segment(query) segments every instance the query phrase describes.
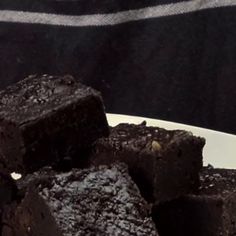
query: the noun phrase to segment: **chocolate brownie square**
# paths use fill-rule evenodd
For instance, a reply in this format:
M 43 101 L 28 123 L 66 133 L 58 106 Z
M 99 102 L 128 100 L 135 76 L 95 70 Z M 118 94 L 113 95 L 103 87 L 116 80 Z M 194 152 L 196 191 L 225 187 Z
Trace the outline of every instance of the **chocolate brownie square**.
M 11 204 L 17 197 L 18 192 L 17 187 L 15 182 L 8 173 L 3 170 L 0 170 L 0 235 L 2 235 L 2 227 L 3 229 L 2 219 L 5 206 Z
M 54 235 L 62 236 L 61 232 L 57 226 L 55 221 L 51 214 L 49 209 L 43 199 L 39 194 L 32 191 L 28 191 L 26 192 L 18 190 L 15 182 L 8 173 L 1 170 L 0 173 L 0 235 L 5 236 L 24 236 L 28 235 L 33 236 L 56 236 Z
M 11 178 L 10 174 L 3 170 L 0 170 L 0 212 L 2 212 L 2 208 L 7 204 L 10 204 L 17 196 L 18 191 L 17 188 L 15 181 Z
M 104 106 L 100 94 L 94 90 L 76 81 L 70 76 L 63 76 L 65 77 L 42 75 L 44 76 L 31 76 L 7 88 L 0 93 L 0 146 L 1 150 L 0 159 L 1 164 L 12 172 L 26 173 L 34 171 L 46 165 L 56 165 L 60 162 L 60 167 L 64 168 L 64 163 L 69 162 L 75 162 L 78 166 L 83 163 L 84 153 L 97 138 L 108 135 L 109 129 L 104 111 Z
M 149 216 L 150 212 L 150 207 L 141 196 L 137 187 L 128 174 L 127 167 L 123 164 L 117 164 L 110 166 L 100 166 L 82 170 L 74 169 L 70 172 L 60 173 L 55 172 L 50 169 L 43 169 L 22 179 L 18 183 L 21 189 L 33 188 L 37 190 L 47 203 L 57 223 L 63 232 L 63 236 L 69 236 L 73 235 L 80 236 L 88 235 L 107 236 L 123 236 L 134 235 L 151 236 L 158 235 L 154 224 L 152 220 Z
M 205 139 L 195 136 L 189 132 L 181 130 L 175 130 L 171 131 L 156 127 L 147 127 L 145 122 L 139 125 L 129 124 L 120 124 L 111 129 L 110 137 L 99 139 L 95 144 L 93 153 L 91 157 L 91 163 L 95 165 L 111 163 L 118 160 L 128 165 L 130 174 L 138 186 L 143 196 L 150 202 L 157 203 L 173 199 L 185 194 L 195 192 L 199 186 L 199 172 L 202 167 L 202 150 L 205 143 Z
M 2 214 L 1 225 L 2 226 L 1 231 L 1 236 L 64 236 L 55 221 L 47 205 L 43 199 L 39 194 L 32 191 L 29 191 L 20 196 L 16 199 L 10 204 L 4 206 Z
M 198 236 L 202 235 L 207 236 L 231 236 L 236 235 L 236 170 L 217 169 L 205 168 L 204 169 L 201 174 L 201 186 L 199 190 L 199 195 L 188 195 L 180 198 L 160 205 L 154 208 L 153 213 L 159 231 L 161 236 L 190 236 Z

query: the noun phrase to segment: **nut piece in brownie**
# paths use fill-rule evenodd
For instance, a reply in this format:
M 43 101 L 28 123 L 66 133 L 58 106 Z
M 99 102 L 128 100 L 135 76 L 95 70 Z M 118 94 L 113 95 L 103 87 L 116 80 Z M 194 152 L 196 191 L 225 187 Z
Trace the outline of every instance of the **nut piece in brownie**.
M 236 235 L 236 170 L 216 169 L 204 168 L 201 174 L 201 186 L 199 190 L 199 195 L 188 195 L 172 201 L 160 205 L 154 208 L 154 219 L 156 219 L 156 223 L 161 236 L 190 236 L 198 236 L 202 235 L 207 236 L 231 236 Z
M 138 186 L 143 196 L 150 202 L 161 202 L 176 198 L 181 195 L 193 192 L 198 189 L 199 183 L 199 172 L 202 167 L 202 150 L 205 143 L 204 138 L 196 137 L 189 132 L 178 130 L 170 131 L 156 127 L 147 127 L 145 122 L 139 125 L 129 124 L 121 124 L 111 129 L 110 137 L 99 139 L 95 144 L 94 151 L 91 158 L 91 163 L 97 165 L 110 163 L 118 160 L 127 164 L 131 176 Z
M 45 76 L 31 76 L 7 88 L 0 93 L 0 145 L 1 149 L 0 162 L 12 172 L 25 173 L 31 172 L 36 170 L 40 167 L 60 163 L 63 168 L 65 163 L 71 161 L 74 156 L 79 157 L 75 160 L 79 166 L 82 161 L 80 154 L 84 152 L 97 138 L 108 135 L 109 129 L 104 111 L 103 103 L 100 94 L 94 90 L 82 84 L 75 81 L 72 77 L 68 76 L 61 77 L 43 75 Z
M 126 236 L 131 235 L 154 236 L 158 235 L 153 222 L 149 215 L 151 209 L 141 196 L 137 187 L 128 174 L 127 168 L 125 164 L 119 164 L 117 163 L 111 166 L 106 166 L 92 167 L 88 169 L 81 170 L 73 169 L 72 171 L 64 173 L 58 173 L 46 168 L 27 176 L 18 182 L 21 189 L 27 188 L 27 186 L 36 187 L 40 194 L 47 202 L 56 221 L 63 231 L 63 235 L 67 236 L 76 235 L 76 236 L 93 235 L 101 236 L 120 235 Z

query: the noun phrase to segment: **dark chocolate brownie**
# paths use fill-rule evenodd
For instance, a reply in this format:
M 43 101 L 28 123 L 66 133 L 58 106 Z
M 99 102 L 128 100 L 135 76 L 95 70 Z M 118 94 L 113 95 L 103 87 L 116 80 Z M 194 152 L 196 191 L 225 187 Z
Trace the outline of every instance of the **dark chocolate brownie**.
M 50 210 L 47 205 L 44 201 L 42 197 L 37 193 L 32 191 L 28 192 L 20 191 L 18 190 L 15 182 L 8 173 L 1 170 L 0 173 L 0 235 L 5 236 L 56 236 L 54 235 L 62 236 L 61 232 L 57 226 L 55 221 L 50 212 Z
M 0 143 L 1 151 L 0 160 L 5 167 L 12 171 L 23 173 L 31 172 L 36 170 L 40 167 L 60 163 L 63 168 L 65 163 L 69 162 L 76 156 L 75 164 L 79 165 L 83 162 L 82 158 L 84 153 L 97 138 L 108 135 L 109 129 L 104 111 L 104 108 L 100 94 L 91 88 L 77 82 L 70 76 L 61 77 L 44 75 L 42 76 L 30 76 L 14 85 L 7 88 L 0 93 Z
M 47 205 L 41 196 L 37 193 L 32 191 L 24 193 L 24 195 L 20 196 L 10 204 L 4 206 L 3 211 L 1 222 L 2 229 L 1 230 L 1 235 L 4 236 L 64 236 L 55 221 Z
M 3 206 L 12 202 L 17 196 L 17 191 L 18 193 L 17 187 L 15 181 L 11 178 L 10 174 L 6 173 L 4 170 L 0 170 L 0 211 L 2 210 Z
M 94 151 L 91 158 L 91 163 L 96 165 L 99 164 L 105 164 L 113 162 L 117 160 L 124 162 L 128 165 L 130 174 L 138 186 L 143 196 L 150 202 L 156 203 L 176 198 L 181 195 L 193 192 L 197 190 L 199 185 L 199 172 L 202 167 L 202 150 L 205 143 L 204 138 L 196 137 L 191 133 L 186 131 L 178 130 L 169 131 L 158 127 L 147 127 L 145 122 L 139 125 L 129 124 L 121 124 L 111 129 L 111 133 L 109 137 L 99 139 L 95 144 Z
M 161 236 L 202 236 L 232 236 L 236 235 L 236 170 L 214 169 L 204 168 L 201 174 L 201 186 L 199 189 L 199 195 L 188 195 L 167 203 L 162 204 L 154 208 L 153 213 L 157 226 Z
M 3 210 L 5 206 L 12 203 L 17 196 L 17 187 L 14 181 L 9 174 L 2 170 L 0 170 L 0 236 L 1 234 L 3 225 L 1 224 L 2 220 Z
M 126 165 L 117 163 L 111 166 L 106 166 L 92 167 L 88 169 L 80 170 L 75 169 L 66 173 L 57 173 L 49 169 L 44 169 L 28 176 L 19 181 L 19 185 L 21 189 L 27 188 L 29 186 L 36 187 L 40 194 L 47 202 L 58 224 L 61 228 L 65 236 L 69 236 L 73 235 L 80 236 L 88 235 L 107 236 L 122 236 L 134 235 L 151 236 L 158 235 L 155 228 L 154 224 L 149 216 L 150 212 L 150 207 L 141 196 L 137 187 L 128 175 L 128 171 Z

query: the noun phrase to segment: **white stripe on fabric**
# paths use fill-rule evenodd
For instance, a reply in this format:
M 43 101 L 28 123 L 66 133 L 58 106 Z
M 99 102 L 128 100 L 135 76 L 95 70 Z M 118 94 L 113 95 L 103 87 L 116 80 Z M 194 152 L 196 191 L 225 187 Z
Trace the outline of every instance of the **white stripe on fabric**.
M 64 15 L 58 14 L 42 13 L 23 11 L 0 10 L 0 22 L 24 23 L 53 25 L 64 26 L 78 27 L 85 26 L 99 26 L 114 25 L 128 22 L 160 17 L 182 14 L 207 9 L 230 6 L 236 6 L 236 0 L 191 0 L 193 1 L 188 1 L 169 4 L 161 5 L 134 10 L 123 11 L 115 13 L 103 14 L 79 15 L 78 16 L 72 15 Z

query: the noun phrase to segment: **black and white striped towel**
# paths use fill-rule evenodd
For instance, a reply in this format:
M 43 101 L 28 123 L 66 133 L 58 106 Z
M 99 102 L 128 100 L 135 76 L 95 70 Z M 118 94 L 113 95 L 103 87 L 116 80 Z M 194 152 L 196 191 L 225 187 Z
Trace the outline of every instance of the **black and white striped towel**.
M 102 91 L 108 112 L 124 113 L 153 117 L 207 127 L 229 132 L 236 133 L 235 119 L 236 115 L 236 0 L 151 0 L 147 1 L 139 0 L 43 0 L 39 1 L 29 0 L 0 0 L 0 86 L 2 87 L 19 80 L 30 74 L 40 73 L 61 74 L 68 73 L 80 78 L 86 83 Z

